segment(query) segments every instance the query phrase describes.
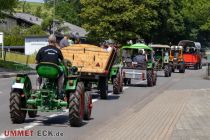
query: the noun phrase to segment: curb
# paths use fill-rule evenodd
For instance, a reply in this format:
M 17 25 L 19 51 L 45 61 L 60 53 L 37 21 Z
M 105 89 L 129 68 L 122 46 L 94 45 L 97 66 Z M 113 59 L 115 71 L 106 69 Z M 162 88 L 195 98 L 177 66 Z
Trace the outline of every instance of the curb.
M 5 78 L 16 77 L 18 75 L 16 74 L 21 74 L 23 73 L 9 73 L 7 74 L 0 74 L 0 78 Z M 29 72 L 25 74 L 32 75 L 36 75 L 38 73 L 34 72 Z

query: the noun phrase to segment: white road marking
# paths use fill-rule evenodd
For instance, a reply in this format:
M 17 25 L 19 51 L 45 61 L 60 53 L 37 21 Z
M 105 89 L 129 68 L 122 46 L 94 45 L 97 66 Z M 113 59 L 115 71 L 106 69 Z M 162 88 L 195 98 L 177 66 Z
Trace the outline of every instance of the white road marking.
M 24 126 L 23 128 L 13 129 L 16 130 L 27 130 L 39 125 L 43 122 L 39 121 L 35 121 L 37 122 L 29 123 L 31 124 Z M 47 118 L 51 118 L 66 114 L 68 111 L 68 109 L 65 109 L 63 113 L 54 114 L 47 116 Z M 0 136 L 0 140 L 1 140 L 11 137 L 9 136 L 5 136 L 3 132 Z M 93 103 L 99 100 L 99 98 L 97 99 L 92 99 L 92 101 Z M 127 87 L 123 87 L 123 90 L 125 90 L 129 88 L 130 87 L 125 86 Z M 143 81 L 141 81 L 139 82 L 135 83 L 138 84 L 145 82 Z M 114 92 L 110 93 L 107 95 L 112 95 L 113 93 Z M 0 93 L 1 95 L 1 91 Z

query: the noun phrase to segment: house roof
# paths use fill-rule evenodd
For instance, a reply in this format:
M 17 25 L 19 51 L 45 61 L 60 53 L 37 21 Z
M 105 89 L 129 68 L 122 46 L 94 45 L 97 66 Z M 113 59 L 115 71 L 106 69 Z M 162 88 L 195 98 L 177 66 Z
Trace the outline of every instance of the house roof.
M 5 12 L 5 14 L 12 17 L 16 19 L 20 19 L 31 24 L 40 25 L 41 27 L 41 24 L 43 20 L 43 19 L 40 18 L 27 13 L 13 13 L 12 15 L 8 13 Z M 64 26 L 69 28 L 71 33 L 71 34 L 75 35 L 79 35 L 81 37 L 85 37 L 87 34 L 86 30 L 83 28 L 67 22 L 64 22 L 63 25 Z
M 25 21 L 33 24 L 40 25 L 40 27 L 42 22 L 44 20 L 40 18 L 32 15 L 31 14 L 23 13 L 13 13 L 13 16 L 16 18 L 21 19 Z

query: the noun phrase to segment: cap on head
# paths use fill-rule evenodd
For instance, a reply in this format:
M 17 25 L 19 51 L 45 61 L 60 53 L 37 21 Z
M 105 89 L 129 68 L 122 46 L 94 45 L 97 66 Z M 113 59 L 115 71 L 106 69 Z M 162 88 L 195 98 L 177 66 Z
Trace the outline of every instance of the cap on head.
M 48 38 L 48 42 L 51 43 L 56 43 L 56 39 L 55 35 L 51 34 Z

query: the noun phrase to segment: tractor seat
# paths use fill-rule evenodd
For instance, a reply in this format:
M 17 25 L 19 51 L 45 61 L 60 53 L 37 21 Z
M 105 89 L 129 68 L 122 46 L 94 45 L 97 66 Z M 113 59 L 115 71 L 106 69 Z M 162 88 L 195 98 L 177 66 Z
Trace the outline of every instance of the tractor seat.
M 56 64 L 48 62 L 42 62 L 40 63 L 36 66 L 36 68 L 37 74 L 41 77 L 51 79 L 57 79 L 61 73 L 60 67 Z

